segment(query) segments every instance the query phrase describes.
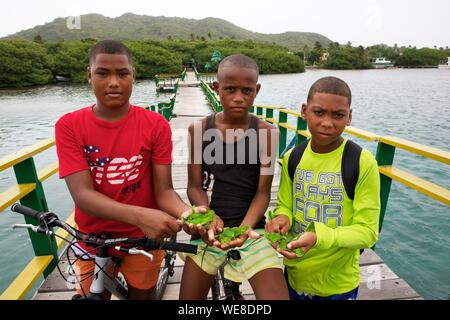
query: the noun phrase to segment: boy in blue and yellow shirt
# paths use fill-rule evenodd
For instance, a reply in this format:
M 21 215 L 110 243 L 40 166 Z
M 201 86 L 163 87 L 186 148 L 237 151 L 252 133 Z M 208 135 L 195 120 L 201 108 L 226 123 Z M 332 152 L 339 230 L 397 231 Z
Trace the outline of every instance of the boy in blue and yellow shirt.
M 311 137 L 297 166 L 292 180 L 288 170 L 288 164 L 292 149 L 284 155 L 280 185 L 278 193 L 278 204 L 271 221 L 266 224 L 266 231 L 285 233 L 289 231 L 302 235 L 288 245 L 289 249 L 301 248 L 306 255 L 298 259 L 294 252 L 278 249 L 284 256 L 285 272 L 291 299 L 356 299 L 360 280 L 359 265 L 360 249 L 372 247 L 378 239 L 378 230 L 380 206 L 380 183 L 377 163 L 370 151 L 362 149 L 359 158 L 359 171 L 353 197 L 349 197 L 348 190 L 344 186 L 342 172 L 342 159 L 345 146 L 349 142 L 341 136 L 346 126 L 350 124 L 352 116 L 350 88 L 343 80 L 333 77 L 327 77 L 317 80 L 311 87 L 308 96 L 307 103 L 302 105 L 301 113 L 307 122 Z

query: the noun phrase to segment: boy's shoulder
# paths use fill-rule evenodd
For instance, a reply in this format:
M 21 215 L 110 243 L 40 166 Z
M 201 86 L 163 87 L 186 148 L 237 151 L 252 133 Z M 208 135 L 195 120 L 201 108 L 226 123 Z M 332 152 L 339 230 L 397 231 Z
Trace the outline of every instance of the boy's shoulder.
M 141 116 L 147 119 L 155 121 L 162 121 L 167 122 L 167 120 L 160 114 L 158 112 L 152 111 L 136 105 L 131 105 L 131 106 L 138 115 L 139 117 Z
M 269 123 L 258 118 L 257 119 L 258 123 L 258 128 L 260 129 L 273 130 L 277 130 L 279 129 L 275 126 Z
M 153 123 L 162 121 L 166 122 L 165 118 L 160 114 L 136 105 L 130 105 L 133 112 L 137 113 L 137 118 L 143 118 L 151 121 L 148 123 Z M 92 112 L 92 107 L 95 105 L 91 105 L 69 112 L 65 114 L 58 119 L 57 123 L 71 121 L 75 120 L 80 117 L 89 116 Z
M 66 113 L 59 118 L 56 123 L 57 125 L 62 123 L 66 123 L 73 120 L 78 118 L 78 117 L 86 115 L 89 111 L 90 112 L 93 106 L 94 105 L 88 105 L 90 106 L 83 107 L 70 112 Z
M 371 151 L 367 149 L 363 148 L 362 149 L 360 157 L 360 166 L 365 167 L 369 167 L 373 165 L 378 165 L 377 161 Z

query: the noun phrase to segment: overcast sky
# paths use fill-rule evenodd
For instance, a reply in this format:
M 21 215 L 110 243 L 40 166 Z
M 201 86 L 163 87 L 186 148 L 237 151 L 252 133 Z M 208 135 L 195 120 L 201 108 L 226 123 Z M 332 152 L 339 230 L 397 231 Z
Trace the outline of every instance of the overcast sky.
M 450 0 L 444 0 L 326 0 L 274 0 L 270 1 L 262 0 L 158 0 L 128 0 L 124 1 L 100 0 L 60 1 L 40 0 L 10 0 L 1 2 L 0 21 L 0 37 L 1 37 L 51 21 L 58 17 L 75 16 L 88 13 L 98 13 L 110 17 L 116 17 L 128 12 L 145 15 L 157 16 L 164 15 L 199 19 L 207 17 L 218 17 L 251 31 L 265 33 L 280 33 L 288 31 L 317 32 L 339 43 L 353 42 L 351 44 L 365 46 L 382 43 L 390 45 L 410 45 L 419 47 L 450 46 Z

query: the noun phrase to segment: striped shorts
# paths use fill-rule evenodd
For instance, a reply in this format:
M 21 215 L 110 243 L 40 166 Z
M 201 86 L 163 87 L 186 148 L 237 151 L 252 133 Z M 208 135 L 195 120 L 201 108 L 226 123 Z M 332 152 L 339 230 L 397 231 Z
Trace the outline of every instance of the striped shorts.
M 266 238 L 263 236 L 257 240 L 249 238 L 241 247 L 237 247 L 225 250 L 215 247 L 208 246 L 200 239 L 191 241 L 191 244 L 198 244 L 198 253 L 195 255 L 191 254 L 177 253 L 183 261 L 188 257 L 194 261 L 203 271 L 211 275 L 216 275 L 219 268 L 227 258 L 227 252 L 231 250 L 238 250 L 242 259 L 238 260 L 229 259 L 224 268 L 224 276 L 228 279 L 240 283 L 249 279 L 259 272 L 266 269 L 275 268 L 283 269 L 282 263 L 278 256 L 278 254 Z M 256 231 L 261 234 L 265 231 L 258 229 Z

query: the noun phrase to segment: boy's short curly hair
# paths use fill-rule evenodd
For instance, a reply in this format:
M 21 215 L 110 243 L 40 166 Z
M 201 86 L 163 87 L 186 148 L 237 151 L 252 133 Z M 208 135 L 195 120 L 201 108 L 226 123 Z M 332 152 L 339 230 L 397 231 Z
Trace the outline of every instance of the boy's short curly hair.
M 132 64 L 132 54 L 129 48 L 119 41 L 113 40 L 103 40 L 98 42 L 91 48 L 90 53 L 89 60 L 89 64 L 92 64 L 98 54 L 122 54 L 126 55 L 130 63 Z
M 231 66 L 240 68 L 244 68 L 251 69 L 255 70 L 257 75 L 259 75 L 259 68 L 256 62 L 251 58 L 243 54 L 233 54 L 224 58 L 220 63 L 218 67 L 218 73 L 220 73 L 220 70 L 225 67 Z
M 350 88 L 346 82 L 341 79 L 331 76 L 327 76 L 329 77 L 324 77 L 319 79 L 315 82 L 314 82 L 309 91 L 307 98 L 308 103 L 312 98 L 315 93 L 325 93 L 337 95 L 347 97 L 349 107 L 351 104 L 351 92 Z

